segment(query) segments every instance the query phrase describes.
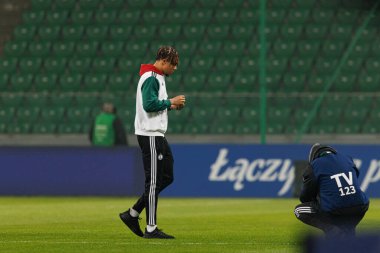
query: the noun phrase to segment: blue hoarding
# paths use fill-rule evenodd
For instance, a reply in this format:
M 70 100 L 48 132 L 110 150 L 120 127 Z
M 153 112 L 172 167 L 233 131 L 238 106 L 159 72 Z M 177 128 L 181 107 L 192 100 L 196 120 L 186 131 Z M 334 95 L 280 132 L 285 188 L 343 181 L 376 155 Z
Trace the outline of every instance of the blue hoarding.
M 310 145 L 172 145 L 175 161 L 175 179 L 173 185 L 164 191 L 162 195 L 171 196 L 240 197 L 292 197 L 292 188 L 295 178 L 293 161 L 300 160 L 307 160 Z M 333 145 L 337 150 L 351 155 L 361 172 L 359 179 L 361 183 L 361 188 L 371 197 L 380 197 L 380 146 L 372 145 Z

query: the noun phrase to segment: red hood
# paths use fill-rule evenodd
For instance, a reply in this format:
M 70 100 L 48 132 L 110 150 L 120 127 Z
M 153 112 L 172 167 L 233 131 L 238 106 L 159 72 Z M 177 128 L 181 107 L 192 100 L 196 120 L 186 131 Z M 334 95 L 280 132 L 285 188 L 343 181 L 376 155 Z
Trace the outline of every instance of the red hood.
M 151 71 L 152 71 L 160 75 L 163 75 L 163 72 L 159 70 L 152 64 L 141 64 L 140 71 L 140 76 L 141 76 L 145 73 Z

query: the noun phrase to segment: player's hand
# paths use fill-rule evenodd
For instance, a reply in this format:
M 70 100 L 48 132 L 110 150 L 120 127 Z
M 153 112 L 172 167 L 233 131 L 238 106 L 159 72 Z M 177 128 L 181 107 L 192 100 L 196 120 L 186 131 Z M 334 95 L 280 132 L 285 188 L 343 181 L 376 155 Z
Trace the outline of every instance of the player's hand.
M 183 105 L 184 107 L 186 100 L 186 99 L 184 95 L 178 95 L 178 96 L 171 98 L 170 101 L 172 105 L 179 106 Z

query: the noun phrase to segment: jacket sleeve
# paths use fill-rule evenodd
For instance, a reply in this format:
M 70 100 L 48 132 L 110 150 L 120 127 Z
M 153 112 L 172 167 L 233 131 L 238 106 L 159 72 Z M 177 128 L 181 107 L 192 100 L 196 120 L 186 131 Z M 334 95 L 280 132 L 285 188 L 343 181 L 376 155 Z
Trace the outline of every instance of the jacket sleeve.
M 170 108 L 171 105 L 170 100 L 166 99 L 167 100 L 159 100 L 158 97 L 159 87 L 159 83 L 158 81 L 154 76 L 147 78 L 143 84 L 141 90 L 142 88 L 143 107 L 146 112 L 155 112 L 162 111 L 166 109 Z
M 303 185 L 302 190 L 300 196 L 300 200 L 302 203 L 314 201 L 317 199 L 318 189 L 318 183 L 313 172 L 312 166 L 309 164 L 306 168 L 304 173 L 303 176 Z
M 127 145 L 126 135 L 125 130 L 122 123 L 121 119 L 117 117 L 116 118 L 113 123 L 113 126 L 115 130 L 115 144 L 116 146 Z

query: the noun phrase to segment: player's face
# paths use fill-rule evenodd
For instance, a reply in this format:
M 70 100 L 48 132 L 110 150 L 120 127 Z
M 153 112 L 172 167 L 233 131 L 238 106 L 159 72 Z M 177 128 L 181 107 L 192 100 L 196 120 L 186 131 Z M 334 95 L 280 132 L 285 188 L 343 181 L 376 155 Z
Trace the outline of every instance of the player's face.
M 177 68 L 177 65 L 174 65 L 169 62 L 165 61 L 164 62 L 162 70 L 165 75 L 168 76 L 174 73 L 174 72 Z

